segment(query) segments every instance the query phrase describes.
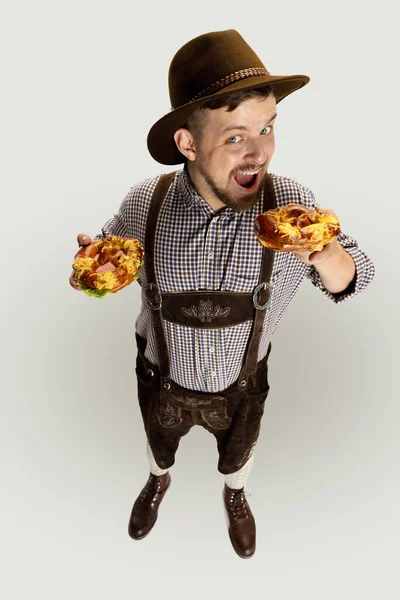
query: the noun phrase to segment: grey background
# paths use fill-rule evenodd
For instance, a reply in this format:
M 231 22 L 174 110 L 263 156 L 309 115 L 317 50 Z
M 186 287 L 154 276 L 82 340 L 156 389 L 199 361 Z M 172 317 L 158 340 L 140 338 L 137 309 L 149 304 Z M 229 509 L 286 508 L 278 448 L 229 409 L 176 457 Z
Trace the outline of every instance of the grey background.
M 393 3 L 334 2 L 172 3 L 80 2 L 19 2 L 2 9 L 0 44 L 2 52 L 1 139 L 2 165 L 2 332 L 1 467 L 3 488 L 1 517 L 2 573 L 0 585 L 4 598 L 83 599 L 186 597 L 266 597 L 275 599 L 398 598 L 399 477 L 398 338 L 398 180 L 399 100 L 397 28 Z M 73 291 L 68 282 L 79 231 L 94 236 L 118 208 L 129 187 L 143 179 L 174 169 L 154 163 L 146 149 L 146 134 L 153 123 L 169 110 L 167 75 L 170 60 L 179 47 L 197 34 L 236 27 L 273 74 L 306 73 L 312 82 L 278 104 L 277 147 L 269 170 L 295 178 L 315 192 L 318 203 L 337 212 L 344 231 L 355 237 L 376 263 L 376 279 L 365 293 L 337 307 L 306 281 L 275 334 L 270 362 L 270 392 L 253 469 L 246 487 L 258 527 L 258 552 L 249 562 L 239 559 L 230 546 L 221 498 L 223 478 L 216 470 L 217 456 L 214 439 L 199 427 L 183 439 L 172 474 L 173 484 L 160 510 L 159 521 L 147 539 L 137 543 L 128 537 L 127 524 L 131 507 L 148 474 L 144 433 L 136 397 L 134 323 L 139 311 L 139 287 L 135 284 L 101 301 Z

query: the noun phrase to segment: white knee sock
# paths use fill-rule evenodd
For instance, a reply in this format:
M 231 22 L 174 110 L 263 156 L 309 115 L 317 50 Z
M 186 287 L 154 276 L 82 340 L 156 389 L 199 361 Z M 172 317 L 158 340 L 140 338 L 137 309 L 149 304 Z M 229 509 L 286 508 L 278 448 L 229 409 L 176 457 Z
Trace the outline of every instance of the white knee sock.
M 225 476 L 225 481 L 228 486 L 232 489 L 240 489 L 245 486 L 248 477 L 252 468 L 254 460 L 254 455 L 253 453 L 245 464 L 241 469 L 231 474 Z M 161 469 L 157 464 L 153 454 L 150 446 L 148 442 L 146 444 L 146 451 L 149 463 L 150 472 L 155 475 L 158 476 L 162 475 L 168 472 L 169 469 Z
M 160 476 L 168 472 L 169 469 L 162 469 L 158 466 L 156 462 L 148 441 L 147 442 L 146 447 L 146 451 L 149 463 L 150 471 L 153 475 Z
M 225 475 L 225 482 L 228 487 L 232 489 L 240 489 L 245 486 L 247 478 L 251 470 L 254 460 L 254 455 L 251 456 L 240 470 L 228 475 Z

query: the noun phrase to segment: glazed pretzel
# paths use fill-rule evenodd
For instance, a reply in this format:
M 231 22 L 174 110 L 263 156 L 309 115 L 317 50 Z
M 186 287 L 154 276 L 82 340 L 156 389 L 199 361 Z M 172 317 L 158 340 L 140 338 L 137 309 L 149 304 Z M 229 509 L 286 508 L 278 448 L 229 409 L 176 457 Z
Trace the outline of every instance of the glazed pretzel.
M 76 255 L 72 267 L 77 279 L 77 282 L 86 294 L 102 297 L 110 293 L 115 293 L 136 280 L 139 275 L 141 267 L 144 261 L 144 249 L 137 239 L 128 239 L 117 236 L 108 236 L 81 248 Z M 103 266 L 109 263 L 115 268 L 106 270 Z
M 340 226 L 338 218 L 329 212 L 321 209 L 312 210 L 301 204 L 291 203 L 285 206 L 267 211 L 256 217 L 254 225 L 257 238 L 261 244 L 276 251 L 315 251 L 320 250 L 340 233 Z

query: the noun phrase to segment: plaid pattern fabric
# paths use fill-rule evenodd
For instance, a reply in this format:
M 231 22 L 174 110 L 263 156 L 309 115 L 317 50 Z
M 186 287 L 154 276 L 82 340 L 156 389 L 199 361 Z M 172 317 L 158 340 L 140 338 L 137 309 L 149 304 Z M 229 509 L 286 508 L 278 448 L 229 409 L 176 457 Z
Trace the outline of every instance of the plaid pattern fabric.
M 255 217 L 262 212 L 262 198 L 253 208 L 241 213 L 225 208 L 217 213 L 200 197 L 192 185 L 185 169 L 177 171 L 160 213 L 155 241 L 156 273 L 161 292 L 197 291 L 203 289 L 250 293 L 258 283 L 263 248 L 255 238 L 253 225 Z M 165 321 L 165 331 L 171 359 L 171 378 L 184 387 L 206 392 L 219 392 L 238 379 L 252 325 L 250 321 L 231 327 L 216 329 L 197 329 Z M 360 293 L 372 281 L 375 272 L 374 265 L 352 237 L 341 232 L 337 239 L 356 262 L 356 283 L 343 293 L 333 294 L 325 289 L 314 266 L 303 263 L 291 252 L 275 253 L 271 282 L 273 289 L 271 303 L 266 315 L 259 348 L 258 361 L 265 356 L 272 336 L 285 311 L 306 278 L 335 303 L 340 303 Z M 133 185 L 124 198 L 117 213 L 109 219 L 94 240 L 110 234 L 136 238 L 144 245 L 146 220 L 151 197 L 160 176 L 158 176 Z M 271 173 L 278 207 L 293 202 L 300 203 L 310 208 L 321 207 L 316 202 L 313 192 L 293 179 Z M 142 287 L 142 307 L 135 324 L 138 334 L 147 339 L 146 357 L 154 364 L 158 364 L 157 348 L 152 323 L 152 313 L 145 296 L 146 274 L 144 266 L 137 281 Z

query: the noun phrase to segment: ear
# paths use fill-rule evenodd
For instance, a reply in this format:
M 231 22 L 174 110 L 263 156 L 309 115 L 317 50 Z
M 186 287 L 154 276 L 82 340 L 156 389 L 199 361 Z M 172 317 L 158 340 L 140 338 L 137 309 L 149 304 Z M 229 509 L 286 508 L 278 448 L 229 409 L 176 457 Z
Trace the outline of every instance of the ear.
M 196 156 L 195 144 L 193 136 L 190 131 L 184 128 L 180 128 L 175 132 L 174 137 L 175 142 L 178 149 L 188 160 L 193 161 L 195 160 Z

